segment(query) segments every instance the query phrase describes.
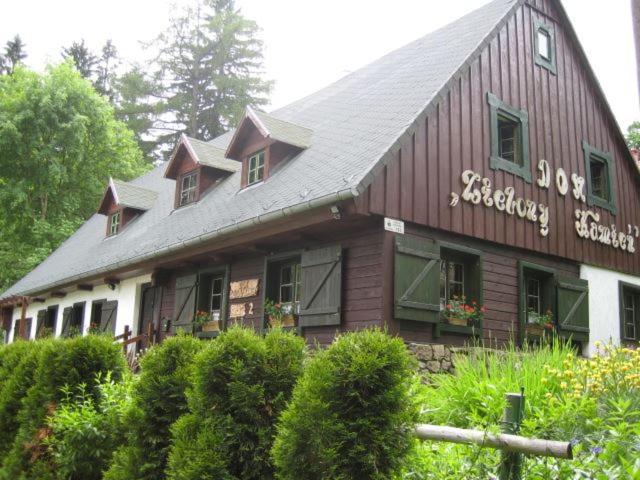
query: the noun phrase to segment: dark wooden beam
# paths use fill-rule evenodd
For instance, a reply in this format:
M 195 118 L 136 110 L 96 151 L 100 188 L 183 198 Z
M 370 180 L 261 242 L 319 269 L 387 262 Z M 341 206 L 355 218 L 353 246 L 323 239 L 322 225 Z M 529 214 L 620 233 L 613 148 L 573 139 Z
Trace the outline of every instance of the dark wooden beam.
M 111 284 L 116 285 L 120 284 L 120 280 L 118 278 L 112 277 L 107 277 L 104 279 L 104 283 L 107 284 Z
M 167 285 L 170 277 L 170 271 L 165 269 L 157 269 L 152 272 L 151 276 L 151 280 L 152 286 L 156 287 L 165 286 Z
M 46 299 L 43 297 L 34 297 L 33 299 L 32 297 L 32 302 L 35 303 L 44 303 Z
M 92 291 L 94 287 L 90 284 L 78 284 L 77 287 L 78 290 L 85 291 Z
M 66 295 L 66 293 L 61 291 L 53 291 L 55 292 L 51 292 L 50 296 L 53 298 L 64 298 Z

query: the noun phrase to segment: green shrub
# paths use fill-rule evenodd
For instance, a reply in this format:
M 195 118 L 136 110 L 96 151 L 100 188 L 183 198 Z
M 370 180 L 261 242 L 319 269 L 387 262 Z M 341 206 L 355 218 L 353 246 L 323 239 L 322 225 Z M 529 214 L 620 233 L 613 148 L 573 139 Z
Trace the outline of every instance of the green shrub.
M 414 424 L 417 418 L 416 408 L 410 397 L 413 361 L 402 341 L 377 330 L 343 334 L 326 350 L 318 353 L 309 364 L 294 391 L 292 401 L 282 415 L 273 451 L 278 478 L 315 480 L 386 479 L 399 468 L 410 447 Z
M 128 426 L 126 443 L 116 451 L 111 465 L 104 477 L 108 480 L 157 479 L 162 478 L 166 465 L 170 442 L 170 426 L 183 414 L 187 412 L 186 395 L 185 391 L 189 385 L 194 356 L 202 347 L 202 342 L 192 337 L 180 335 L 166 340 L 162 343 L 149 349 L 142 358 L 140 377 L 132 393 L 132 403 L 126 415 L 125 421 Z
M 17 415 L 27 391 L 32 386 L 41 350 L 44 343 L 38 342 L 17 341 L 2 348 L 2 364 L 0 368 L 0 465 L 8 452 L 13 442 L 19 426 Z
M 83 383 L 86 387 L 86 393 L 94 399 L 98 397 L 99 391 L 98 375 L 106 375 L 109 371 L 115 381 L 120 379 L 126 367 L 120 347 L 113 344 L 112 340 L 95 337 L 85 337 L 66 340 L 47 340 L 34 342 L 35 348 L 40 350 L 33 375 L 33 382 L 20 402 L 20 407 L 16 418 L 19 426 L 12 444 L 10 452 L 5 456 L 0 473 L 1 478 L 41 478 L 56 468 L 47 452 L 46 439 L 51 433 L 46 423 L 47 417 L 53 414 L 64 397 L 63 386 L 74 389 Z
M 68 388 L 63 389 L 66 396 L 48 422 L 52 432 L 47 442 L 55 464 L 56 478 L 63 480 L 99 480 L 107 467 L 116 448 L 124 442 L 125 425 L 123 421 L 125 411 L 129 406 L 133 381 L 131 374 L 125 375 L 123 382 L 116 382 L 111 379 L 112 375 L 108 374 L 99 385 L 99 397 L 97 401 L 87 394 L 85 385 L 81 385 L 75 392 Z
M 172 430 L 173 442 L 169 465 L 169 478 L 179 480 L 202 478 L 233 478 L 247 480 L 273 478 L 273 468 L 269 455 L 275 434 L 275 422 L 290 396 L 296 380 L 302 371 L 305 349 L 304 339 L 276 328 L 262 338 L 252 330 L 235 327 L 223 333 L 198 355 L 195 363 L 193 388 L 189 393 L 190 413 L 181 419 Z

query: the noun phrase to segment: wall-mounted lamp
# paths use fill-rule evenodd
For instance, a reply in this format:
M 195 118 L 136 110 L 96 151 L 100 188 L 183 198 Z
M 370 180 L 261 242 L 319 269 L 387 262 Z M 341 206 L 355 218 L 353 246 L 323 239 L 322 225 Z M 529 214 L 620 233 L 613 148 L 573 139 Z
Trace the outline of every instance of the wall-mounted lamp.
M 116 285 L 116 284 L 112 282 L 108 282 L 110 283 L 107 283 L 108 288 L 113 291 L 114 289 L 115 291 Z
M 339 220 L 341 217 L 341 213 L 339 208 L 337 205 L 333 205 L 330 207 L 330 211 L 334 219 Z

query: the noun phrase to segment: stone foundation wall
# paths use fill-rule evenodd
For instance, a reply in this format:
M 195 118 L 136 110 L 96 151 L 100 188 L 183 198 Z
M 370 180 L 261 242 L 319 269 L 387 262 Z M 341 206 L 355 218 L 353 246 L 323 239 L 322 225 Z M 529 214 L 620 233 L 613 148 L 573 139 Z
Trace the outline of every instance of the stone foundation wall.
M 441 344 L 428 344 L 408 343 L 407 347 L 416 357 L 418 361 L 418 368 L 421 373 L 453 373 L 455 367 L 453 363 L 453 354 L 459 353 L 460 348 L 450 346 Z

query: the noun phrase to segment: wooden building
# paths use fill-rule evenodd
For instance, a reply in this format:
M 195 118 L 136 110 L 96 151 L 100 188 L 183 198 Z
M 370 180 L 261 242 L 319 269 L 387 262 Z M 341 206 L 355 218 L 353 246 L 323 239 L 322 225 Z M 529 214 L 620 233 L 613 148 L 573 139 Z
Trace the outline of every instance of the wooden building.
M 237 128 L 207 143 L 182 136 L 168 163 L 129 183 L 110 181 L 98 213 L 37 268 L 0 296 L 9 342 L 20 335 L 31 339 L 51 328 L 58 336 L 94 328 L 120 333 L 126 327 L 158 339 L 182 328 L 210 338 L 234 322 L 262 330 L 271 326 L 263 305 L 268 301 L 282 305 L 283 321 L 310 340 L 328 344 L 336 333 L 378 325 L 411 341 L 462 344 L 475 338 L 502 342 L 535 337 L 544 322 L 590 352 L 594 341 L 637 342 L 640 338 L 640 260 L 636 251 L 639 228 L 639 174 L 600 87 L 559 0 L 495 0 L 459 20 L 385 56 L 316 93 L 269 114 L 249 109 Z M 454 311 L 465 296 L 466 310 Z

